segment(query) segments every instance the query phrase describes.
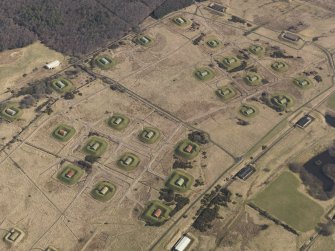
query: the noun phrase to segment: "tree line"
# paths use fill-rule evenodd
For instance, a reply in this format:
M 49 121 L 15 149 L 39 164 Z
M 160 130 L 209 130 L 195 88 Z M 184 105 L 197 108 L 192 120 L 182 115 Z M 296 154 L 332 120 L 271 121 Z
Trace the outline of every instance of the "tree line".
M 49 47 L 66 54 L 79 56 L 93 51 L 111 42 L 120 38 L 126 34 L 131 30 L 139 30 L 137 27 L 144 19 L 153 13 L 156 17 L 160 17 L 178 9 L 185 7 L 193 3 L 193 1 L 185 0 L 74 0 L 2 0 L 0 11 L 0 51 L 23 47 L 37 40 L 41 41 Z

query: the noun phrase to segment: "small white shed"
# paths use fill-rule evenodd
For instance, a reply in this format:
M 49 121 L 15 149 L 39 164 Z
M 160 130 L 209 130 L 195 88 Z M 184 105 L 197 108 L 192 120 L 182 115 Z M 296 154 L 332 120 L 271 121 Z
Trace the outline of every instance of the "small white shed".
M 191 241 L 191 239 L 189 237 L 185 236 L 183 236 L 175 245 L 173 249 L 175 251 L 182 251 L 186 250 L 189 245 L 190 245 Z
M 55 61 L 49 63 L 44 66 L 48 69 L 53 69 L 59 66 L 60 65 L 60 61 L 59 60 L 55 60 Z

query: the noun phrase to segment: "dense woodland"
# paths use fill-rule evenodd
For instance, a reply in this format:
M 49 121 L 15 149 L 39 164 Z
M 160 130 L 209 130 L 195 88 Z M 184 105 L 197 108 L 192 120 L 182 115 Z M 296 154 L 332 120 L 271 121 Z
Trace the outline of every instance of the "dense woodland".
M 171 12 L 189 5 L 194 2 L 191 0 L 14 0 L 0 0 L 0 51 L 22 47 L 27 45 L 39 39 L 48 46 L 58 51 L 71 55 L 82 55 L 93 51 L 111 42 L 120 38 L 126 34 L 131 30 L 137 30 L 138 25 L 149 15 L 159 18 Z

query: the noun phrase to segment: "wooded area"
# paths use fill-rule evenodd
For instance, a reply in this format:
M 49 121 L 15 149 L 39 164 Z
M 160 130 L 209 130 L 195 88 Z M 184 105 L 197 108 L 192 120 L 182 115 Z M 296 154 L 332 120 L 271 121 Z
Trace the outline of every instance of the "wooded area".
M 152 14 L 156 17 L 161 17 L 173 11 L 188 6 L 194 2 L 190 0 L 85 0 L 2 0 L 0 4 L 0 51 L 22 47 L 27 45 L 39 39 L 48 46 L 63 53 L 71 55 L 82 55 L 93 51 L 111 42 L 120 38 L 136 27 L 147 17 Z

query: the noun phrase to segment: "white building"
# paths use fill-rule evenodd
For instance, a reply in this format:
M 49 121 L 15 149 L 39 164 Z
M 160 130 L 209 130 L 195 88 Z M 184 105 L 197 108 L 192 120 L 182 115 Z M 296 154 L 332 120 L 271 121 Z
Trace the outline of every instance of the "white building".
M 155 133 L 152 131 L 148 131 L 145 133 L 145 137 L 149 139 L 151 139 L 154 135 Z
M 115 118 L 117 119 L 114 119 L 113 123 L 117 125 L 121 124 L 122 121 L 123 123 L 123 119 L 119 117 Z
M 175 183 L 177 186 L 182 187 L 185 183 L 185 179 L 183 177 L 179 177 Z
M 178 24 L 182 24 L 186 23 L 186 20 L 184 18 L 180 17 L 176 18 L 175 20 Z
M 60 80 L 56 82 L 56 85 L 59 89 L 63 89 L 66 85 Z
M 255 75 L 248 75 L 247 78 L 250 82 L 254 82 L 258 80 L 258 77 Z
M 124 164 L 129 166 L 130 165 L 131 165 L 134 160 L 132 157 L 127 157 L 124 161 L 123 160 Z
M 17 113 L 14 109 L 8 108 L 5 110 L 5 113 L 11 116 L 15 116 Z
M 224 90 L 220 89 L 219 91 L 222 96 L 226 96 L 230 94 L 231 92 L 231 90 L 227 88 L 227 89 Z
M 92 142 L 89 146 L 90 149 L 96 151 L 100 148 L 100 143 L 96 142 Z
M 140 38 L 139 37 L 139 41 L 143 44 L 147 44 L 151 41 L 145 36 L 144 36 Z
M 107 59 L 103 57 L 104 58 L 100 58 L 99 61 L 104 65 L 106 65 L 110 63 Z
M 200 76 L 203 77 L 207 77 L 205 76 L 209 75 L 209 72 L 205 70 L 203 71 L 199 71 Z
M 190 237 L 184 236 L 182 238 L 178 240 L 178 241 L 175 245 L 172 250 L 175 251 L 182 251 L 186 250 L 189 245 L 190 245 L 191 241 Z
M 234 57 L 230 58 L 226 58 L 223 60 L 227 63 L 226 64 L 230 65 L 237 62 L 236 58 L 232 58 Z
M 105 186 L 99 190 L 99 193 L 103 195 L 106 195 L 109 190 L 109 187 Z
M 59 66 L 60 65 L 60 61 L 59 60 L 55 60 L 55 61 L 49 63 L 44 66 L 48 69 L 53 69 Z

